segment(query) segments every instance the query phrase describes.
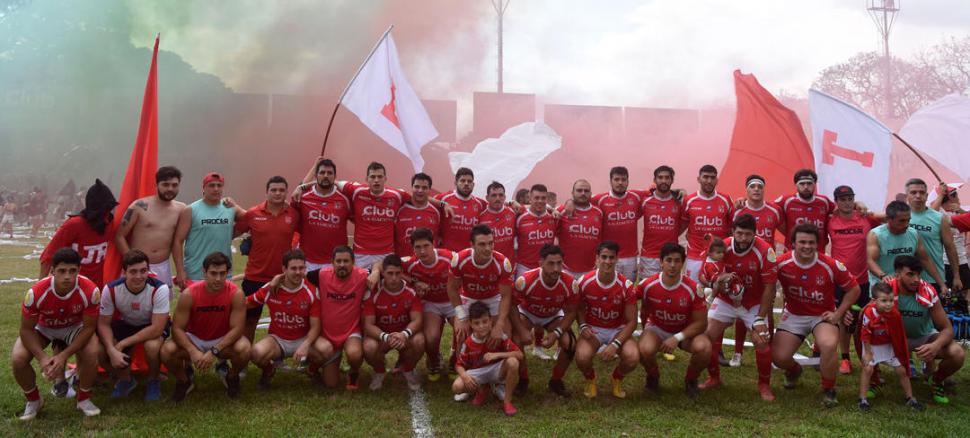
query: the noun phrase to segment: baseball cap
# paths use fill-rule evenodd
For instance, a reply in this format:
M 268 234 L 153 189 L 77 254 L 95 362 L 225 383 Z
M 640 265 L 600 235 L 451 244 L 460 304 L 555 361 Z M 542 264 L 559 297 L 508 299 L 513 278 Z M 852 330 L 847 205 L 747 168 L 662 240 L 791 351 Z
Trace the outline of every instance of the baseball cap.
M 209 183 L 215 181 L 222 183 L 224 183 L 224 178 L 221 174 L 214 172 L 210 172 L 203 177 L 203 187 Z
M 855 196 L 854 192 L 852 188 L 846 185 L 842 185 L 835 188 L 833 195 L 836 199 L 841 197 L 848 196 Z

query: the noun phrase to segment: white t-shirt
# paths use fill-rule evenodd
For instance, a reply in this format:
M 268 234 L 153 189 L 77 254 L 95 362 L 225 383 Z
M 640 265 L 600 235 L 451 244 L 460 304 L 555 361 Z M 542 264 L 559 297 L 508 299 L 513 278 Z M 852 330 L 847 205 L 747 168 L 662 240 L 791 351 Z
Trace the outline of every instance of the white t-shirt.
M 100 315 L 107 316 L 118 314 L 119 318 L 128 324 L 134 326 L 144 326 L 150 324 L 153 314 L 168 314 L 170 310 L 169 289 L 166 284 L 154 277 L 149 277 L 143 290 L 136 294 L 131 293 L 127 288 L 123 277 L 106 285 L 101 301 L 100 310 Z

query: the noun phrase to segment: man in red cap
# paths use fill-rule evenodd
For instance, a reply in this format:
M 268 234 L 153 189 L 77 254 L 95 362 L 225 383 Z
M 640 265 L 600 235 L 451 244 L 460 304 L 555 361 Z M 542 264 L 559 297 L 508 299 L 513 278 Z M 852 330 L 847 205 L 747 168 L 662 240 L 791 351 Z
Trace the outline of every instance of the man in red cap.
M 242 219 L 246 211 L 236 207 L 230 198 L 223 198 L 224 177 L 219 173 L 211 172 L 204 176 L 202 183 L 203 198 L 189 205 L 180 213 L 172 249 L 176 270 L 176 284 L 183 289 L 192 282 L 203 280 L 202 260 L 208 255 L 218 251 L 231 258 L 231 244 L 235 222 Z

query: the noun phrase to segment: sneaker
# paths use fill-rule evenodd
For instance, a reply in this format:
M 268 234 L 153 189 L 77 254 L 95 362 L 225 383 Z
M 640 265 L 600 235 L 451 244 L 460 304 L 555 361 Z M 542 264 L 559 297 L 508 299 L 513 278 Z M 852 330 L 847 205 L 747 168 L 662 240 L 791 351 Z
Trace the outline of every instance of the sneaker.
M 27 401 L 24 413 L 19 418 L 20 420 L 25 421 L 33 420 L 38 414 L 41 410 L 44 404 L 43 399 L 39 398 L 38 400 L 34 401 Z
M 550 391 L 559 396 L 565 398 L 570 398 L 571 394 L 562 380 L 549 380 L 548 387 Z
M 440 380 L 441 376 L 441 371 L 440 367 L 429 367 L 427 374 L 427 379 L 431 382 L 436 382 Z
M 732 367 L 740 367 L 742 364 L 742 357 L 743 357 L 741 353 L 734 353 L 730 361 L 729 362 L 729 366 Z
M 676 360 L 676 356 L 672 354 L 664 353 L 662 354 L 665 360 L 670 361 L 674 361 Z
M 347 382 L 344 388 L 349 391 L 354 391 L 359 388 L 358 384 L 359 374 L 358 372 L 349 372 L 347 375 Z
M 770 402 L 774 401 L 775 397 L 769 383 L 759 383 L 758 387 L 761 398 L 765 401 Z
M 832 408 L 838 405 L 838 402 L 835 389 L 828 389 L 823 392 L 823 398 L 822 402 L 824 407 L 828 408 Z
M 238 398 L 241 391 L 240 378 L 238 375 L 234 377 L 228 375 L 225 380 L 227 391 L 227 396 L 233 399 Z
M 659 375 L 650 375 L 648 374 L 646 378 L 645 388 L 650 391 L 659 391 Z
M 65 398 L 68 396 L 68 392 L 70 388 L 70 383 L 65 379 L 58 379 L 52 387 L 50 392 L 52 396 L 59 398 Z
M 215 368 L 216 373 L 225 387 L 228 388 L 227 378 L 228 374 L 229 368 L 227 361 L 222 361 L 217 364 Z
M 76 407 L 79 410 L 87 417 L 91 417 L 98 416 L 102 411 L 89 399 L 85 399 L 85 400 L 77 402 Z
M 176 381 L 175 389 L 171 396 L 171 400 L 174 402 L 179 402 L 183 401 L 186 397 L 194 388 L 194 381 L 190 379 L 185 381 Z
M 548 354 L 543 347 L 535 347 L 533 350 L 533 355 L 542 360 L 551 360 L 554 358 Z
M 881 393 L 883 388 L 882 383 L 877 384 L 871 384 L 866 394 L 867 399 L 872 399 L 877 397 Z
M 449 362 L 449 364 L 447 368 L 447 372 L 450 380 L 454 381 L 453 380 L 457 378 L 458 376 L 457 372 L 454 367 L 455 366 L 453 362 Z
M 458 393 L 460 394 L 455 394 L 453 398 L 455 402 L 463 402 L 468 400 L 472 396 L 468 393 Z
M 150 379 L 145 382 L 146 386 L 144 401 L 158 401 L 160 398 L 160 381 L 157 379 Z
M 612 387 L 612 393 L 614 397 L 622 399 L 626 397 L 626 393 L 622 386 L 623 380 L 613 378 L 611 379 Z
M 520 379 L 516 385 L 514 389 L 513 394 L 517 399 L 526 395 L 528 391 L 529 381 L 528 379 Z
M 727 358 L 726 360 L 723 351 L 718 353 L 718 358 L 720 366 L 721 366 L 725 367 L 730 366 L 730 362 Z
M 700 385 L 700 389 L 707 390 L 719 387 L 723 385 L 723 383 L 719 377 L 709 377 L 704 383 Z
M 946 395 L 945 388 L 943 384 L 933 384 L 933 398 L 935 403 L 942 404 L 948 404 L 949 400 Z
M 472 405 L 477 406 L 481 406 L 488 398 L 490 391 L 489 385 L 480 386 L 471 402 Z
M 372 377 L 372 379 L 369 385 L 369 389 L 372 391 L 376 391 L 381 389 L 383 384 L 384 379 L 386 375 L 385 373 L 375 373 Z
M 496 384 L 492 385 L 492 393 L 497 399 L 501 400 L 505 400 L 505 391 L 506 389 L 504 383 Z
M 697 380 L 685 381 L 685 392 L 688 398 L 692 400 L 697 398 L 699 394 L 700 390 L 699 389 Z
M 598 389 L 597 391 L 596 379 L 590 379 L 586 381 L 584 391 L 584 395 L 588 398 L 595 398 L 597 395 Z
M 272 379 L 275 376 L 276 370 L 275 366 L 271 366 L 262 372 L 260 378 L 257 383 L 257 388 L 260 390 L 268 390 L 270 387 Z
M 503 402 L 503 410 L 506 416 L 512 416 L 516 415 L 517 411 L 517 409 L 509 402 Z
M 795 371 L 785 371 L 785 381 L 783 385 L 785 389 L 794 389 L 797 385 L 798 380 L 804 370 L 800 367 L 797 367 Z
M 409 390 L 413 391 L 417 391 L 421 389 L 421 383 L 420 379 L 414 371 L 410 371 L 402 372 L 402 373 L 407 383 Z
M 852 372 L 851 360 L 847 359 L 841 359 L 839 369 L 840 374 L 847 375 L 851 374 Z
M 923 405 L 916 400 L 915 398 L 911 397 L 905 401 L 905 405 L 917 411 L 922 411 L 925 409 Z
M 858 406 L 861 412 L 869 412 L 871 408 L 871 405 L 867 399 L 864 398 L 859 400 Z
M 112 393 L 110 398 L 122 398 L 126 397 L 134 390 L 137 385 L 137 381 L 132 378 L 127 379 L 129 380 L 118 380 L 115 385 Z

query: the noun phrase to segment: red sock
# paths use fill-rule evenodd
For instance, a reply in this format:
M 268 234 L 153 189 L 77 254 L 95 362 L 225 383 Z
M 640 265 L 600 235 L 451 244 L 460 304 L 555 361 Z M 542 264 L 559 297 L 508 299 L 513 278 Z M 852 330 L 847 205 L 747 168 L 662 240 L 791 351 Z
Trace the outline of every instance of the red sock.
M 759 383 L 770 383 L 770 380 L 772 368 L 771 353 L 770 347 L 766 347 L 755 351 L 756 357 L 756 362 L 758 373 L 758 379 Z
M 786 370 L 788 371 L 788 372 L 793 374 L 801 372 L 802 368 L 801 365 L 796 362 L 793 366 Z
M 653 377 L 659 377 L 659 368 L 656 364 L 654 366 L 646 370 L 648 376 Z
M 552 372 L 551 380 L 562 380 L 564 376 L 566 371 L 566 367 L 565 366 L 561 366 L 557 364 L 553 369 Z
M 739 354 L 743 353 L 744 341 L 747 337 L 747 329 L 745 324 L 741 319 L 737 319 L 735 325 L 735 342 L 734 351 Z M 715 353 L 719 351 L 720 350 L 715 350 Z
M 402 372 L 408 372 L 413 371 L 416 365 L 416 364 L 410 361 L 409 361 L 402 363 L 401 368 Z
M 688 367 L 686 373 L 685 380 L 689 382 L 692 382 L 697 380 L 699 376 L 701 370 L 697 370 L 692 367 Z
M 379 365 L 381 366 L 376 366 L 373 368 L 374 372 L 378 374 L 382 374 L 386 373 L 386 366 L 384 365 Z
M 519 373 L 519 379 L 522 380 L 529 380 L 528 373 L 527 361 L 524 360 L 520 362 Z
M 823 389 L 823 390 L 827 390 L 832 389 L 835 387 L 836 381 L 834 378 L 830 379 L 823 377 L 821 379 L 821 385 Z
M 626 376 L 619 370 L 619 366 L 615 368 L 612 374 L 613 379 L 621 380 Z
M 77 392 L 76 400 L 79 402 L 90 399 L 91 395 L 91 390 L 89 389 L 85 389 L 79 388 Z
M 584 371 L 583 374 L 586 380 L 592 380 L 596 379 L 596 375 L 595 370 L 591 368 L 589 371 Z
M 939 368 L 934 372 L 933 377 L 933 382 L 936 384 L 941 384 L 945 379 L 947 377 L 942 375 L 940 370 Z
M 708 367 L 709 376 L 713 379 L 719 379 L 720 375 L 720 371 L 719 356 L 717 353 L 721 351 L 722 347 L 723 339 L 723 333 L 722 336 L 713 338 L 712 340 L 712 351 L 710 363 Z
M 440 367 L 441 363 L 441 357 L 439 349 L 433 349 L 433 351 L 427 353 L 427 363 L 429 366 L 429 368 L 435 368 Z
M 40 395 L 38 387 L 35 386 L 35 388 L 31 390 L 24 393 L 25 397 L 26 397 L 27 401 L 36 401 L 40 399 Z

